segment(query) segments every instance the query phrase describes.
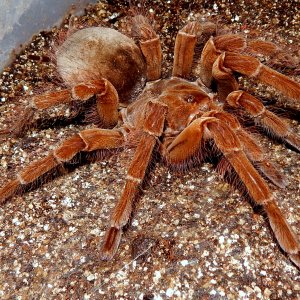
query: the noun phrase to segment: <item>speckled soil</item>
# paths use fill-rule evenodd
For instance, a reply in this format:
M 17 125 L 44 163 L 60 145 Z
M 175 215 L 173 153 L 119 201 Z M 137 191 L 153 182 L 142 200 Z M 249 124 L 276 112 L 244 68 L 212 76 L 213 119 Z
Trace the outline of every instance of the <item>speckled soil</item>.
M 131 224 L 123 237 L 118 253 L 112 261 L 104 262 L 99 260 L 99 249 L 111 211 L 121 192 L 132 149 L 107 159 L 78 167 L 68 173 L 42 185 L 28 193 L 14 197 L 0 208 L 0 299 L 300 299 L 300 272 L 280 249 L 260 209 L 255 210 L 240 192 L 222 180 L 210 164 L 205 164 L 184 174 L 178 174 L 157 163 L 154 167 L 136 207 Z M 145 1 L 143 10 L 154 14 L 157 30 L 162 38 L 165 58 L 164 75 L 168 74 L 176 31 L 189 19 L 211 19 L 219 23 L 218 30 L 224 28 L 252 37 L 261 37 L 275 42 L 295 56 L 299 55 L 299 1 L 224 1 L 171 1 Z M 55 28 L 50 32 L 37 35 L 26 49 L 0 77 L 1 117 L 1 128 L 12 124 L 11 118 L 32 92 L 57 83 L 54 65 L 47 58 L 51 44 L 61 30 Z M 1 184 L 12 178 L 16 171 L 34 159 L 41 157 L 61 140 L 86 127 L 82 124 L 68 124 L 64 126 L 29 130 L 23 138 L 12 138 L 1 140 L 0 155 Z M 277 163 L 290 181 L 286 189 L 279 189 L 270 183 L 280 206 L 293 228 L 300 234 L 300 154 L 277 141 L 273 141 L 258 134 L 258 138 L 273 161 Z M 116 28 L 123 27 L 128 8 L 122 1 L 101 1 L 98 5 L 89 8 L 86 16 L 72 21 L 78 24 L 93 25 L 99 23 Z M 297 104 L 286 104 L 286 100 L 267 87 L 249 81 L 244 83 L 247 89 L 286 108 L 283 112 L 289 112 L 291 126 L 300 134 L 299 113 L 292 113 Z M 299 80 L 299 62 L 279 67 L 282 72 Z M 43 113 L 37 117 L 64 115 L 69 116 L 71 112 L 64 107 Z

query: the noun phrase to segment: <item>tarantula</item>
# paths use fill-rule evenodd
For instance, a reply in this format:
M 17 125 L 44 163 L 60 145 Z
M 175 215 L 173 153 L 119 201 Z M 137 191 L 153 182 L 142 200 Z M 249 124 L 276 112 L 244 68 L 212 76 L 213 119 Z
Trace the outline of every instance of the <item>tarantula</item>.
M 93 115 L 98 121 L 98 126 L 84 130 L 64 141 L 44 158 L 31 163 L 18 174 L 15 179 L 8 182 L 0 190 L 1 203 L 12 196 L 23 187 L 32 183 L 58 166 L 70 161 L 80 152 L 90 152 L 103 149 L 121 149 L 127 146 L 135 146 L 135 152 L 129 167 L 123 192 L 112 213 L 109 226 L 101 250 L 101 258 L 111 260 L 117 250 L 122 234 L 123 228 L 129 221 L 135 197 L 145 177 L 153 152 L 157 152 L 167 164 L 180 168 L 195 159 L 202 161 L 205 156 L 217 151 L 227 171 L 231 167 L 243 183 L 254 202 L 263 207 L 279 244 L 295 264 L 300 268 L 300 243 L 277 205 L 274 197 L 263 177 L 267 178 L 280 187 L 285 185 L 284 178 L 272 163 L 266 159 L 263 151 L 250 134 L 242 128 L 236 116 L 224 109 L 228 108 L 244 110 L 246 114 L 265 129 L 300 151 L 300 139 L 283 120 L 265 108 L 261 101 L 248 93 L 239 89 L 236 73 L 252 77 L 275 88 L 288 98 L 300 100 L 300 84 L 264 65 L 256 58 L 255 54 L 273 55 L 278 49 L 274 44 L 259 40 L 246 41 L 244 37 L 234 34 L 226 34 L 209 38 L 203 49 L 200 60 L 200 76 L 194 81 L 189 81 L 196 43 L 206 26 L 195 21 L 190 22 L 179 31 L 176 38 L 172 76 L 166 79 L 161 79 L 162 52 L 159 38 L 145 16 L 138 15 L 132 18 L 131 34 L 137 42 L 115 30 L 102 27 L 87 28 L 77 31 L 66 39 L 56 52 L 57 69 L 68 88 L 34 96 L 22 122 L 27 123 L 36 109 L 45 109 L 63 103 L 79 102 L 84 103 L 93 98 L 95 102 Z M 23 130 L 23 126 L 19 126 L 15 133 Z M 202 147 L 207 143 L 213 147 Z M 214 93 L 211 87 L 216 87 Z

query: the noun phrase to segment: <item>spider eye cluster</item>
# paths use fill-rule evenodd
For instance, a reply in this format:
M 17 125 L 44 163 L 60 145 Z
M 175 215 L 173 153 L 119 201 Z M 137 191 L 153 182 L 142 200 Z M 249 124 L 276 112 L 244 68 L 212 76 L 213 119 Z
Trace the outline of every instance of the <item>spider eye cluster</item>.
M 191 95 L 187 95 L 185 98 L 185 101 L 188 103 L 194 103 L 195 101 L 195 96 Z

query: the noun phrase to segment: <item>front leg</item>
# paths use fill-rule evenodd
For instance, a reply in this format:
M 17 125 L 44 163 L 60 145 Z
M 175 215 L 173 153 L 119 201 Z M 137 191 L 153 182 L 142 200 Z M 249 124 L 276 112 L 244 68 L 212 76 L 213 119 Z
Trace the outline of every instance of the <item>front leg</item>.
M 300 244 L 295 234 L 289 225 L 276 203 L 273 195 L 263 178 L 259 174 L 248 159 L 244 152 L 241 144 L 238 138 L 232 129 L 227 124 L 216 118 L 212 117 L 203 117 L 194 121 L 184 130 L 177 137 L 167 148 L 166 157 L 169 163 L 179 164 L 190 158 L 199 148 L 202 140 L 213 139 L 216 145 L 232 166 L 246 187 L 250 195 L 255 202 L 263 207 L 269 219 L 271 227 L 280 246 L 289 256 L 296 265 L 300 268 Z
M 237 118 L 229 113 L 222 111 L 217 111 L 213 110 L 205 114 L 205 116 L 214 117 L 227 124 L 234 132 L 238 138 L 247 157 L 256 168 L 275 184 L 283 189 L 286 186 L 287 182 L 284 175 L 280 172 L 278 167 L 268 160 L 265 154 L 266 151 L 262 149 L 262 147 L 258 145 L 254 138 L 246 131 L 242 128 Z
M 101 255 L 102 259 L 107 260 L 111 260 L 117 250 L 122 234 L 122 229 L 128 222 L 132 210 L 132 206 L 140 186 L 145 176 L 146 170 L 151 160 L 151 157 L 158 138 L 162 133 L 167 109 L 165 105 L 158 102 L 149 102 L 146 107 L 145 114 L 144 124 L 140 124 L 143 128 L 142 136 L 139 142 L 127 173 L 126 183 L 120 199 L 116 205 L 111 216 L 110 227 L 106 233 L 103 245 L 102 244 Z

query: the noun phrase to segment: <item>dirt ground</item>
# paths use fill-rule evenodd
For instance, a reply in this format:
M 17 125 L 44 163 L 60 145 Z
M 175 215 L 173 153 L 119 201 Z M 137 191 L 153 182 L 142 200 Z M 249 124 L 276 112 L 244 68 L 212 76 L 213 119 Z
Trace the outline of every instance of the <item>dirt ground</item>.
M 112 208 L 119 197 L 125 182 L 126 172 L 133 152 L 129 149 L 103 160 L 65 170 L 65 174 L 43 184 L 29 192 L 15 196 L 0 207 L 0 299 L 208 299 L 300 299 L 300 272 L 280 249 L 260 208 L 254 209 L 241 193 L 223 180 L 210 163 L 206 163 L 183 174 L 173 172 L 159 162 L 155 164 L 136 206 L 130 225 L 126 231 L 116 255 L 112 261 L 100 261 L 99 250 Z M 224 0 L 208 1 L 155 1 L 135 2 L 141 12 L 153 15 L 155 27 L 161 38 L 164 52 L 163 76 L 170 74 L 174 41 L 177 31 L 189 20 L 209 20 L 217 23 L 218 34 L 229 31 L 238 32 L 250 38 L 262 38 L 276 43 L 296 59 L 283 66 L 267 59 L 266 63 L 299 81 L 299 39 L 300 15 L 296 1 L 229 1 Z M 85 16 L 66 21 L 62 27 L 36 35 L 26 48 L 0 76 L 0 129 L 11 126 L 22 111 L 17 107 L 23 107 L 32 93 L 59 85 L 54 63 L 48 60 L 54 40 L 59 40 L 60 33 L 74 24 L 78 26 L 94 26 L 100 24 L 114 28 L 124 28 L 129 6 L 123 1 L 100 1 L 95 5 L 87 8 Z M 54 122 L 49 121 L 41 124 L 40 128 L 32 128 L 21 138 L 6 138 L 1 140 L 0 155 L 0 184 L 3 184 L 25 165 L 43 156 L 63 139 L 88 126 L 82 123 Z M 258 140 L 265 148 L 270 159 L 278 165 L 290 182 L 284 190 L 269 183 L 283 212 L 300 237 L 300 154 L 283 144 L 257 133 Z M 294 131 L 300 134 L 299 113 L 300 104 L 294 103 L 278 94 L 272 89 L 254 81 L 241 79 L 241 85 L 263 99 L 287 119 Z M 69 117 L 73 113 L 68 107 L 64 106 L 38 114 L 37 118 Z

